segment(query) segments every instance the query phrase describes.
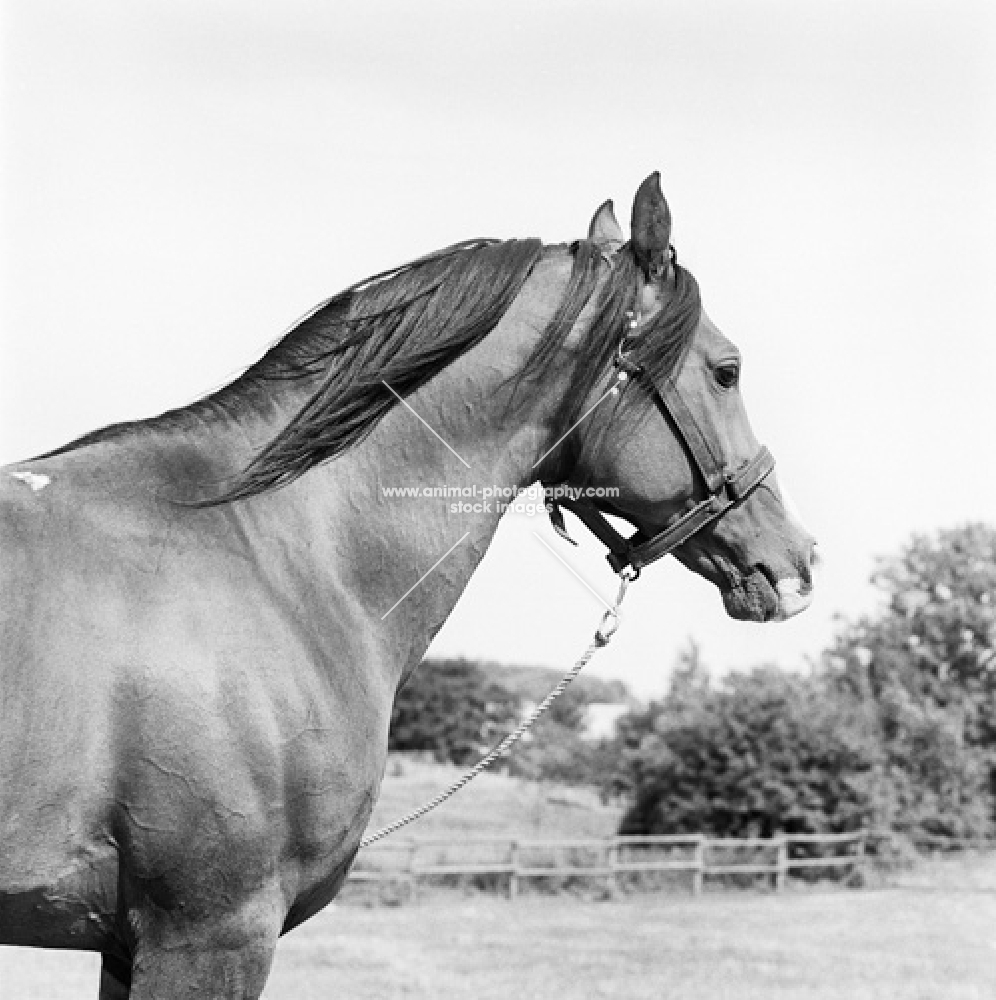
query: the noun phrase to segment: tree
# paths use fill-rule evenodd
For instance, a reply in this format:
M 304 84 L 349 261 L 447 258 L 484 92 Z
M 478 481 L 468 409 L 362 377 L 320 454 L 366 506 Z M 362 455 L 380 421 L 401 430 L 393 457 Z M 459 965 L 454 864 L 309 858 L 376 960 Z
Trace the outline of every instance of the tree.
M 903 830 L 949 836 L 984 836 L 993 831 L 993 791 L 996 757 L 996 531 L 986 525 L 972 524 L 930 535 L 915 535 L 897 556 L 881 560 L 872 580 L 887 599 L 883 612 L 845 625 L 824 660 L 839 689 L 845 689 L 873 703 L 887 760 L 891 798 L 884 806 L 884 822 Z
M 623 826 L 627 832 L 709 832 L 731 834 L 847 829 L 859 824 L 951 837 L 993 836 L 996 793 L 996 529 L 972 524 L 915 537 L 894 556 L 881 560 L 872 579 L 886 599 L 880 612 L 844 624 L 818 669 L 805 676 L 767 668 L 730 676 L 713 689 L 693 645 L 682 654 L 666 698 L 621 721 L 623 765 L 612 786 L 633 798 Z
M 464 659 L 429 659 L 424 661 L 397 695 L 392 713 L 389 747 L 391 751 L 430 751 L 438 761 L 465 765 L 475 761 L 493 743 L 499 741 L 517 723 L 518 699 L 501 686 L 493 683 L 478 663 Z

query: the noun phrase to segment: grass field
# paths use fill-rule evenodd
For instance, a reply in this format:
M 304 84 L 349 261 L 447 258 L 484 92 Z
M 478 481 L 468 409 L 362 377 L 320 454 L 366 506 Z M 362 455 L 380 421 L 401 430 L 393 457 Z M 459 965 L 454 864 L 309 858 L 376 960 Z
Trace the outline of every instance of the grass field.
M 619 902 L 583 903 L 564 897 L 532 897 L 511 903 L 493 896 L 441 899 L 401 908 L 335 906 L 283 939 L 265 996 L 269 1000 L 581 1000 L 608 998 L 662 1000 L 991 1000 L 996 994 L 996 892 L 901 890 L 791 893 L 780 896 L 727 893 L 699 897 L 638 897 Z M 71 1000 L 96 996 L 96 963 L 92 957 L 11 951 L 0 991 L 5 1000 Z
M 483 773 L 453 798 L 410 828 L 411 835 L 424 838 L 433 836 L 458 839 L 463 834 L 476 836 L 561 837 L 607 837 L 615 834 L 622 814 L 622 808 L 603 805 L 594 791 L 511 778 L 501 774 Z M 462 774 L 459 768 L 392 757 L 369 827 L 371 831 L 397 819 L 433 797 Z M 407 829 L 401 836 L 409 836 Z
M 528 895 L 513 903 L 493 895 L 435 892 L 418 904 L 398 907 L 335 905 L 281 941 L 265 1000 L 592 1000 L 603 998 L 690 1000 L 990 1000 L 996 996 L 996 865 L 990 859 L 925 866 L 905 888 L 873 890 L 797 890 L 777 896 L 756 892 L 708 892 L 701 896 L 650 894 L 592 903 L 569 896 Z M 418 835 L 605 836 L 613 832 L 619 815 L 588 793 L 528 784 L 487 774 L 418 827 Z M 95 956 L 0 948 L 0 999 L 5 1000 L 74 1000 L 96 997 L 98 960 Z M 451 770 L 407 763 L 389 771 L 373 825 L 390 821 L 437 792 L 454 775 Z

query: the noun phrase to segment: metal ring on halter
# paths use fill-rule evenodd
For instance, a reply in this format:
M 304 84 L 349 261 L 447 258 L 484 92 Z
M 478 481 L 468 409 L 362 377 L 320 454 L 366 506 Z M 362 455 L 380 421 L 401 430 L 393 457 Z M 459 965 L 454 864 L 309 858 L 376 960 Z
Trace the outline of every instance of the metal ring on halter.
M 625 372 L 629 376 L 636 376 L 642 374 L 643 370 L 642 366 L 630 360 L 628 356 L 631 352 L 624 349 L 626 344 L 631 338 L 627 334 L 619 340 L 613 362 L 614 367 L 621 372 Z

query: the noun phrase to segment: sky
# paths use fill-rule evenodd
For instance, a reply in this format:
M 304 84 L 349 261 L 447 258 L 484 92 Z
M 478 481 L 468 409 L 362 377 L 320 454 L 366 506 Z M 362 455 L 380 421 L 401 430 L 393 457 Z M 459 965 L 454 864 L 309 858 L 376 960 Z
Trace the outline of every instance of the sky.
M 611 196 L 625 225 L 638 182 L 657 168 L 674 217 L 673 243 L 701 286 L 706 310 L 744 354 L 743 391 L 752 421 L 821 549 L 823 564 L 811 610 L 786 624 L 760 625 L 729 620 L 716 590 L 671 560 L 653 565 L 630 591 L 618 637 L 589 668 L 646 696 L 662 692 L 679 649 L 693 636 L 716 674 L 768 662 L 799 669 L 820 656 L 837 624 L 876 606 L 869 579 L 876 557 L 893 553 L 913 533 L 996 516 L 992 382 L 996 371 L 996 10 L 990 2 L 702 0 L 693 3 L 381 0 L 352 4 L 287 0 L 8 1 L 0 3 L 0 461 L 21 460 L 109 422 L 148 416 L 192 400 L 232 379 L 308 309 L 352 282 L 463 238 L 538 236 L 551 244 L 581 237 L 597 204 Z M 511 514 L 431 652 L 567 668 L 586 646 L 606 599 L 616 586 L 594 538 L 570 550 L 538 519 Z M 538 530 L 583 579 L 577 579 L 534 537 Z

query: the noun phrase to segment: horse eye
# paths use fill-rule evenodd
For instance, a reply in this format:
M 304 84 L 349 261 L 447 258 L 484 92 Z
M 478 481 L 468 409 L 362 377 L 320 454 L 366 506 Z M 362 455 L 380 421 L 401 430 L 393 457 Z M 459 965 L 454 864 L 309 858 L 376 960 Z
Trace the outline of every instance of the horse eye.
M 739 381 L 740 369 L 739 365 L 730 363 L 718 366 L 715 371 L 715 377 L 720 386 L 726 389 L 734 388 Z

